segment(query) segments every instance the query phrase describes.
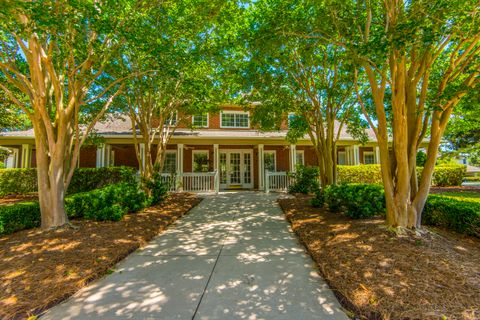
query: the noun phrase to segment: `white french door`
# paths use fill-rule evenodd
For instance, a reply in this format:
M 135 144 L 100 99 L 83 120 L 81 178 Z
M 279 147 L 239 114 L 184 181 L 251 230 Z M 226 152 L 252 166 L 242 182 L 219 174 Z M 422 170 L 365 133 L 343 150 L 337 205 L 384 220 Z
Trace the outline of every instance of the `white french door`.
M 224 189 L 233 188 L 253 188 L 253 178 L 252 176 L 253 170 L 252 166 L 253 162 L 253 150 L 224 150 L 220 152 L 220 188 Z

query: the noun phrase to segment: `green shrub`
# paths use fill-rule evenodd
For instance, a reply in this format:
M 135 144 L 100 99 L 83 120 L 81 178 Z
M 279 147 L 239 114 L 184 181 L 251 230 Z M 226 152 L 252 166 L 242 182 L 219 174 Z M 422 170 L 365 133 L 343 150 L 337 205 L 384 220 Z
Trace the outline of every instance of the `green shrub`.
M 416 164 L 417 166 L 422 167 L 424 166 L 427 159 L 427 156 L 425 152 L 420 150 L 420 151 L 417 152 L 416 159 Z
M 433 175 L 433 185 L 438 186 L 461 186 L 466 175 L 466 166 L 458 164 L 456 165 L 440 165 L 435 167 Z
M 320 189 L 318 179 L 319 175 L 319 171 L 317 167 L 310 166 L 306 166 L 298 165 L 295 172 L 289 174 L 294 179 L 294 183 L 290 185 L 288 192 L 292 193 L 300 193 L 304 194 L 315 193 Z
M 427 225 L 437 226 L 447 228 L 462 233 L 473 236 L 480 237 L 480 203 L 459 200 L 439 195 L 430 195 L 425 206 L 422 217 L 422 222 Z
M 170 188 L 169 184 L 163 182 L 161 174 L 159 170 L 155 170 L 151 179 L 147 180 L 143 180 L 144 185 L 148 190 L 150 194 L 148 201 L 149 205 L 156 205 L 162 202 L 165 198 Z
M 137 184 L 122 183 L 108 186 L 101 189 L 97 189 L 89 192 L 80 193 L 69 196 L 66 200 L 66 210 L 69 217 L 74 218 L 84 217 L 86 219 L 103 221 L 108 220 L 117 221 L 121 219 L 126 212 L 136 212 L 146 206 L 146 197 L 144 193 L 140 191 Z
M 357 165 L 353 166 L 345 165 L 337 165 L 337 183 L 365 183 L 382 184 L 382 180 L 381 169 L 379 164 L 371 164 L 367 165 Z
M 9 205 L 0 206 L 0 234 L 7 234 L 22 230 L 36 227 L 40 226 L 41 221 L 40 208 L 38 202 L 25 202 Z
M 321 207 L 323 207 L 325 203 L 325 193 L 322 188 L 321 190 L 316 191 L 315 197 L 311 200 L 311 205 L 318 208 Z
M 0 196 L 8 194 L 25 194 L 37 191 L 37 174 L 35 169 L 0 169 Z
M 330 210 L 336 212 L 344 210 L 346 215 L 355 219 L 371 217 L 377 215 L 383 215 L 385 212 L 385 199 L 383 187 L 375 184 L 343 184 L 339 185 L 332 185 L 324 189 L 324 193 L 325 201 L 328 205 Z
M 136 184 L 136 168 L 120 166 L 122 167 L 87 168 L 79 168 L 75 170 L 73 177 L 68 189 L 68 193 L 72 194 L 80 192 L 84 192 L 100 188 L 110 184 L 127 183 Z
M 121 219 L 125 213 L 138 211 L 147 205 L 146 197 L 144 193 L 139 189 L 137 184 L 123 183 L 122 184 L 110 185 L 103 188 L 68 196 L 65 200 L 65 209 L 69 218 L 74 219 L 83 218 L 93 220 L 103 221 L 108 220 L 113 221 L 117 221 Z M 0 206 L 0 234 L 15 232 L 21 230 L 40 226 L 41 216 L 38 202 L 30 202 L 26 203 L 19 203 L 6 206 Z
M 68 194 L 72 194 L 80 192 L 84 192 L 100 188 L 110 184 L 123 183 L 136 183 L 136 172 L 134 168 L 126 167 L 109 167 L 107 168 L 79 168 L 75 170 L 72 180 L 68 189 Z M 37 175 L 35 167 L 27 169 L 0 169 L 0 195 L 13 194 L 25 194 L 37 191 Z
M 465 179 L 466 181 L 471 182 L 480 182 L 480 176 L 466 176 Z

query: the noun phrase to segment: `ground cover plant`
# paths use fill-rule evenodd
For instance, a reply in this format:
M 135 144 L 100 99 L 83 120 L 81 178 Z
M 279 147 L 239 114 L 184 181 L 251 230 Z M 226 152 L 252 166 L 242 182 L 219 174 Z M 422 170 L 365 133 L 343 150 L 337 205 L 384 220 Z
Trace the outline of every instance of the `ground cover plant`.
M 116 222 L 106 221 L 75 220 L 75 228 L 64 228 L 46 231 L 42 231 L 38 228 L 17 232 L 13 234 L 0 236 L 0 295 L 0 319 L 20 319 L 38 313 L 65 299 L 89 282 L 110 272 L 112 267 L 116 263 L 163 231 L 168 226 L 183 215 L 201 200 L 192 194 L 172 194 L 161 205 L 150 207 L 134 214 L 126 214 L 122 220 Z
M 317 264 L 321 273 L 350 315 L 359 319 L 478 319 L 480 315 L 480 275 L 478 267 L 480 263 L 480 239 L 438 229 L 421 236 L 412 235 L 400 236 L 386 227 L 383 218 L 352 219 L 342 214 L 330 212 L 324 208 L 315 208 L 308 204 L 310 197 L 301 196 L 294 199 L 283 199 L 279 202 L 294 230 Z

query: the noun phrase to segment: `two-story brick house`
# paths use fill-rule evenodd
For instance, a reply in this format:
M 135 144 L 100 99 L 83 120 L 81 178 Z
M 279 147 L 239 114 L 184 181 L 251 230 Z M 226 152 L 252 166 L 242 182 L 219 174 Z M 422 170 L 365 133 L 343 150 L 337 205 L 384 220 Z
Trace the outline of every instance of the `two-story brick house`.
M 187 176 L 191 173 L 218 172 L 219 189 L 257 189 L 262 190 L 266 187 L 265 172 L 285 172 L 294 170 L 296 164 L 317 165 L 315 153 L 308 136 L 294 144 L 286 142 L 287 124 L 283 124 L 281 130 L 272 132 L 265 132 L 253 127 L 250 120 L 250 113 L 238 107 L 225 107 L 218 113 L 190 117 L 186 120 L 194 124 L 195 130 L 180 123 L 169 143 L 163 172 Z M 139 167 L 135 154 L 130 120 L 126 117 L 123 121 L 118 119 L 96 124 L 96 133 L 102 137 L 105 143 L 97 147 L 84 147 L 80 153 L 79 167 L 129 166 Z M 33 130 L 0 133 L 0 145 L 14 150 L 6 163 L 9 168 L 21 167 L 26 168 L 35 166 L 34 138 Z M 338 163 L 349 165 L 378 162 L 378 150 L 373 132 L 369 131 L 369 142 L 362 146 L 344 130 L 341 134 L 337 149 Z

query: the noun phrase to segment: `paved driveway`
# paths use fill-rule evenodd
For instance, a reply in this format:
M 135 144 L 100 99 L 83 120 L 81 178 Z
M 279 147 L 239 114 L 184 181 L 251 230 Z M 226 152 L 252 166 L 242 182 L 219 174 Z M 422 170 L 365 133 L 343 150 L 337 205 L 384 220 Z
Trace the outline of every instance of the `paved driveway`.
M 164 233 L 117 265 L 114 273 L 81 290 L 69 300 L 49 310 L 41 319 L 261 319 L 347 319 L 334 295 L 318 274 L 312 261 L 297 241 L 276 202 L 276 195 L 250 192 L 233 192 L 209 196 L 198 206 Z

